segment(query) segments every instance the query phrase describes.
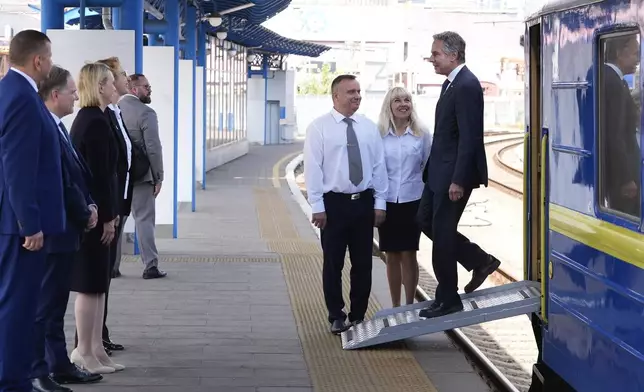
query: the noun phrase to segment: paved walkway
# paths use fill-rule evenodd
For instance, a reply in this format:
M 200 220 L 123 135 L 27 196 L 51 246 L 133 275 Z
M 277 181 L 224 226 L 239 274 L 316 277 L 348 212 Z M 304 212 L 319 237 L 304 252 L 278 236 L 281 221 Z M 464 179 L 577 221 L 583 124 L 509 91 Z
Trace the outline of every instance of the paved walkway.
M 90 386 L 73 386 L 75 391 L 136 392 L 265 392 L 406 391 L 477 392 L 488 390 L 463 357 L 441 333 L 413 340 L 410 349 L 400 344 L 377 349 L 348 352 L 341 349 L 340 340 L 328 333 L 321 288 L 319 240 L 282 179 L 285 165 L 301 151 L 302 145 L 253 147 L 248 155 L 208 173 L 208 190 L 198 192 L 197 212 L 181 211 L 179 217 L 179 239 L 158 241 L 162 257 L 160 267 L 169 273 L 166 279 L 145 281 L 140 278 L 141 267 L 135 257 L 125 257 L 122 264 L 123 277 L 113 281 L 108 322 L 113 340 L 126 346 L 126 351 L 114 353 L 113 360 L 128 367 L 122 372 L 106 376 L 101 383 Z M 374 261 L 374 291 L 369 305 L 371 313 L 383 306 L 390 306 L 383 263 Z M 68 341 L 73 340 L 73 297 L 66 322 Z

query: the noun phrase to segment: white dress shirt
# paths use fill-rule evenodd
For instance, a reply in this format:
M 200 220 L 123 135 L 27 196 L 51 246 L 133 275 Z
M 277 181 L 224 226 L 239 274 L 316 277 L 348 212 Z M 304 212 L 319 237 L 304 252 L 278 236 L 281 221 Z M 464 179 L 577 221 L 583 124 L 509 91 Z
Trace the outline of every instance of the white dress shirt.
M 415 201 L 421 198 L 424 186 L 422 179 L 422 174 L 430 152 L 431 144 L 431 137 L 428 132 L 424 132 L 419 136 L 414 135 L 409 126 L 402 135 L 397 136 L 392 128 L 383 138 L 383 142 L 388 179 L 388 189 L 386 201 L 393 203 L 403 203 Z
M 350 194 L 359 193 L 371 188 L 374 190 L 375 204 L 374 209 L 386 210 L 387 178 L 382 139 L 377 129 L 376 124 L 364 116 L 355 114 L 350 117 L 354 122 L 353 126 L 359 145 L 363 171 L 363 180 L 356 186 L 352 184 L 349 178 L 349 170 L 347 146 L 347 124 L 343 120 L 345 116 L 334 110 L 314 120 L 307 129 L 304 147 L 304 174 L 308 197 L 313 213 L 325 212 L 323 195 L 328 192 L 333 192 Z
M 110 104 L 109 106 L 114 112 L 116 116 L 118 124 L 122 134 L 125 141 L 127 154 L 128 170 L 126 177 L 124 199 L 127 199 L 128 188 L 129 182 L 129 171 L 131 166 L 132 148 L 131 142 L 123 124 L 121 116 L 121 111 L 117 104 Z
M 66 131 L 61 128 L 61 124 L 62 122 L 60 118 L 57 115 L 50 111 L 50 114 L 54 121 L 60 134 L 62 135 L 65 140 L 67 144 L 69 144 L 74 155 L 78 158 L 77 154 L 71 143 L 71 141 L 69 138 L 69 136 Z
M 445 91 L 451 87 L 452 83 L 458 74 L 465 65 L 465 63 L 463 63 L 459 65 L 454 69 L 453 69 L 447 77 L 449 83 Z
M 9 69 L 19 74 L 25 78 L 30 84 L 34 89 L 37 93 L 38 92 L 38 88 L 36 83 L 30 76 L 23 72 L 15 68 L 12 67 Z

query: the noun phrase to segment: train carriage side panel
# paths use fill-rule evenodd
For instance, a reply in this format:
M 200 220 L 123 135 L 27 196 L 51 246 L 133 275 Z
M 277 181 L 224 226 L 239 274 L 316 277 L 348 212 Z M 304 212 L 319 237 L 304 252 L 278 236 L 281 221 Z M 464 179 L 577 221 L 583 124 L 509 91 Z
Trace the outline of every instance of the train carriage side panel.
M 607 33 L 637 22 L 637 8 L 625 1 L 606 1 L 544 16 L 543 82 L 544 124 L 549 124 L 549 236 L 548 240 L 551 276 L 548 283 L 548 324 L 544 332 L 543 361 L 578 391 L 589 392 L 617 389 L 636 392 L 644 389 L 644 236 L 640 233 L 641 213 L 634 218 L 625 218 L 597 206 L 605 203 L 605 197 L 599 198 L 598 170 L 606 170 L 599 166 L 598 154 L 608 154 L 600 149 L 605 145 L 597 142 L 600 131 L 597 120 L 597 114 L 605 112 L 606 99 L 596 100 L 604 90 L 598 88 L 597 74 L 605 71 L 605 58 L 598 59 L 597 33 Z M 638 169 L 641 177 L 641 150 Z

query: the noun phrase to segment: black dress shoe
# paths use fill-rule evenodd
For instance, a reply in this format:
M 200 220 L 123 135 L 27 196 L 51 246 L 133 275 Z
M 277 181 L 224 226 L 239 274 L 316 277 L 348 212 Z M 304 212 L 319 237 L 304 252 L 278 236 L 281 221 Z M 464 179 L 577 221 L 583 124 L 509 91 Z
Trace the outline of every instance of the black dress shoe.
M 353 327 L 358 325 L 359 324 L 363 323 L 365 321 L 362 319 L 358 320 L 355 320 L 350 323 L 350 327 Z
M 52 373 L 50 376 L 53 380 L 59 384 L 88 384 L 97 382 L 102 380 L 103 376 L 99 374 L 93 374 L 85 371 L 81 369 L 74 365 L 73 364 L 69 371 L 62 373 Z
M 488 276 L 498 269 L 501 263 L 498 259 L 491 255 L 488 255 L 488 263 L 483 266 L 478 268 L 473 271 L 472 279 L 464 288 L 465 293 L 470 293 L 474 291 L 481 286 Z
M 103 345 L 106 350 L 115 351 L 120 351 L 124 350 L 124 346 L 119 344 L 117 344 L 108 340 L 103 340 Z
M 349 329 L 350 325 L 347 325 L 344 320 L 334 320 L 331 326 L 331 333 L 338 335 L 345 331 Z
M 161 270 L 160 271 L 157 267 L 153 267 L 149 269 L 145 271 L 144 271 L 142 275 L 143 279 L 153 279 L 162 278 L 167 276 L 167 273 Z
M 41 377 L 32 379 L 32 391 L 37 392 L 72 392 L 72 390 L 57 383 L 48 376 Z
M 463 310 L 462 302 L 458 301 L 459 302 L 447 303 L 443 303 L 432 309 L 432 306 L 422 310 L 419 313 L 419 317 L 426 318 L 434 318 L 444 316 L 450 314 L 459 312 Z

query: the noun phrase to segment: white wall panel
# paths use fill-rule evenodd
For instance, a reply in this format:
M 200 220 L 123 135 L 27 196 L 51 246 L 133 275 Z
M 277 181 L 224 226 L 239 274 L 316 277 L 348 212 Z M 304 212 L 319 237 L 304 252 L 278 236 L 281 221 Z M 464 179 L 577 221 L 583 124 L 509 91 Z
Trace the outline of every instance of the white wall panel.
M 143 52 L 143 72 L 152 87 L 152 101 L 150 105 L 156 112 L 158 117 L 160 138 L 163 150 L 164 179 L 162 191 L 156 199 L 156 225 L 173 225 L 173 212 L 176 207 L 176 202 L 173 198 L 174 168 L 174 63 L 174 48 L 159 46 L 145 46 Z
M 192 164 L 193 148 L 193 60 L 179 60 L 179 127 L 178 150 L 178 202 L 191 202 L 193 193 L 194 184 L 192 176 L 193 168 Z
M 197 182 L 203 183 L 203 163 L 204 153 L 203 149 L 204 145 L 203 141 L 204 131 L 204 123 L 203 119 L 204 107 L 203 93 L 204 69 L 203 65 L 196 67 L 196 99 L 195 104 L 196 112 L 195 116 L 196 116 L 195 126 L 196 130 L 195 135 L 196 135 L 196 139 L 195 143 L 196 147 L 195 151 L 196 155 L 195 176 Z

